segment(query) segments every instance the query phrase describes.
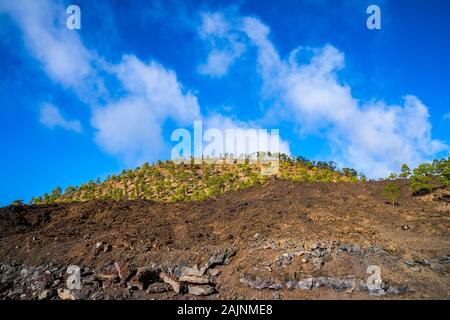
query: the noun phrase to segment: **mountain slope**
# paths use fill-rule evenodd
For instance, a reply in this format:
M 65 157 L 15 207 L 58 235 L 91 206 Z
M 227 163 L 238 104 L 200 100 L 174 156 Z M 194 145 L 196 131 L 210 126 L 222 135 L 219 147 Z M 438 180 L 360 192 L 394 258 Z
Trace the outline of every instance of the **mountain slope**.
M 91 181 L 78 187 L 68 187 L 63 193 L 61 188 L 57 188 L 51 193 L 32 199 L 31 204 L 59 203 L 77 201 L 108 200 L 131 200 L 142 199 L 166 202 L 179 201 L 189 201 L 204 200 L 212 196 L 242 189 L 255 185 L 263 183 L 271 176 L 262 175 L 260 162 L 248 162 L 241 164 L 236 163 L 228 164 L 208 164 L 204 162 L 200 164 L 176 164 L 171 161 L 159 162 L 153 165 L 146 164 L 133 170 L 124 170 L 120 175 L 112 175 L 103 181 Z M 317 162 L 312 162 L 299 158 L 295 159 L 285 156 L 281 158 L 276 176 L 282 179 L 300 182 L 308 182 L 319 181 L 323 182 L 358 181 L 356 171 L 349 169 L 344 169 L 342 173 L 336 169 L 333 163 Z
M 229 299 L 270 299 L 276 294 L 282 299 L 326 298 L 345 299 L 371 299 L 379 297 L 404 299 L 423 298 L 447 299 L 450 295 L 450 271 L 449 267 L 450 225 L 449 189 L 439 189 L 425 196 L 412 196 L 407 180 L 397 180 L 401 194 L 395 207 L 386 202 L 381 192 L 389 182 L 296 183 L 279 179 L 270 179 L 263 184 L 197 202 L 160 203 L 151 201 L 97 201 L 27 206 L 20 205 L 0 208 L 0 278 L 0 298 L 35 298 L 47 289 L 51 299 L 58 298 L 56 290 L 65 287 L 68 266 L 72 264 L 82 267 L 82 296 L 91 299 L 192 299 L 193 293 L 178 293 L 157 274 L 150 279 L 122 278 L 126 269 L 132 275 L 147 270 L 169 273 L 179 281 L 183 268 L 203 267 L 209 261 L 215 261 L 201 279 L 209 283 L 197 285 L 212 291 L 202 298 Z M 381 293 L 368 291 L 365 285 L 369 275 L 366 271 L 370 265 L 380 266 L 384 289 Z M 183 284 L 200 279 L 185 278 Z

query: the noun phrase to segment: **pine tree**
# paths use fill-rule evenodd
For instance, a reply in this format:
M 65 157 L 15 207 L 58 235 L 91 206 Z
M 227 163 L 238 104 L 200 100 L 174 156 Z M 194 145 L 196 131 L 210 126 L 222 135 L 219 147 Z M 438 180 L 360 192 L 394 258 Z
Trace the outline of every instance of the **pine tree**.
M 399 196 L 400 195 L 398 186 L 395 183 L 391 182 L 383 189 L 383 193 L 386 198 L 391 202 L 393 207 L 395 207 L 395 202 L 398 200 Z
M 404 179 L 407 179 L 411 174 L 410 168 L 405 164 L 403 164 L 401 168 L 401 174 L 398 176 Z

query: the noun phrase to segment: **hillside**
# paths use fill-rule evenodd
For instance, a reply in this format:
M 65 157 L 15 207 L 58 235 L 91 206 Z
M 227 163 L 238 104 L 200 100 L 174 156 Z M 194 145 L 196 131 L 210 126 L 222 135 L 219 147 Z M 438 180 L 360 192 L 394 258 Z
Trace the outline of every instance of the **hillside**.
M 229 164 L 225 165 L 195 164 L 176 165 L 168 161 L 124 171 L 119 175 L 62 190 L 58 187 L 50 195 L 34 198 L 30 206 L 19 202 L 0 209 L 0 299 L 309 299 L 313 298 L 350 299 L 448 299 L 450 295 L 449 251 L 450 245 L 450 158 L 422 164 L 411 171 L 405 164 L 399 173 L 381 181 L 368 181 L 351 169 L 336 170 L 335 164 L 282 156 L 275 176 L 262 175 L 260 163 Z M 368 285 L 368 277 L 377 270 L 381 273 L 381 284 L 376 290 Z M 80 288 L 67 288 L 73 267 L 79 271 Z
M 262 183 L 270 176 L 261 175 L 261 163 L 248 161 L 242 164 L 235 163 L 231 164 L 208 164 L 204 162 L 200 164 L 181 164 L 177 165 L 172 161 L 159 162 L 152 165 L 146 164 L 133 170 L 123 170 L 121 174 L 108 176 L 102 183 L 99 179 L 83 184 L 79 187 L 70 186 L 63 191 L 59 187 L 54 189 L 52 193 L 31 199 L 31 203 L 38 204 L 58 203 L 78 201 L 107 200 L 132 200 L 141 199 L 165 202 L 182 201 L 193 201 L 204 200 L 212 196 L 238 190 Z M 282 155 L 276 177 L 287 180 L 301 182 L 319 182 L 358 181 L 356 171 L 345 168 L 342 172 L 338 171 L 332 162 L 313 162 L 300 158 L 293 158 Z
M 450 188 L 442 188 L 424 196 L 412 196 L 407 180 L 396 180 L 401 192 L 395 208 L 385 201 L 381 191 L 389 182 L 296 183 L 274 178 L 261 184 L 235 192 L 231 192 L 200 202 L 161 203 L 143 200 L 129 201 L 97 201 L 26 206 L 19 205 L 0 208 L 0 299 L 135 299 L 242 299 L 302 299 L 319 298 L 358 299 L 393 298 L 397 299 L 428 298 L 448 299 L 450 295 L 449 251 L 450 245 Z M 81 267 L 82 290 L 78 291 L 64 291 L 68 275 L 66 269 L 72 264 Z M 366 286 L 367 268 L 372 265 L 380 266 L 383 290 L 372 291 Z

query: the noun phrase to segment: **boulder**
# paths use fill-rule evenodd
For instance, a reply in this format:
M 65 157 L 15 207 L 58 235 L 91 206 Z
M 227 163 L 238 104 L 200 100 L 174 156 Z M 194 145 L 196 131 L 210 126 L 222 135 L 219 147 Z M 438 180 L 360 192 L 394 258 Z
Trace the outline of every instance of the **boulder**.
M 127 288 L 130 290 L 144 290 L 144 283 L 140 282 L 136 275 L 127 282 Z
M 206 296 L 214 293 L 215 291 L 214 287 L 207 285 L 188 285 L 188 293 L 193 295 L 200 296 Z
M 319 270 L 323 267 L 324 263 L 324 259 L 322 258 L 314 258 L 313 257 L 312 262 L 315 268 Z
M 198 276 L 190 275 L 192 276 L 184 275 L 186 276 L 181 276 L 179 279 L 180 281 L 185 282 L 196 284 L 208 284 L 210 281 L 209 277 L 205 276 Z
M 312 289 L 313 285 L 313 278 L 308 278 L 298 281 L 289 281 L 286 283 L 286 287 L 288 290 L 297 289 L 308 290 Z
M 172 290 L 172 286 L 170 284 L 158 282 L 157 282 L 150 284 L 147 289 L 147 293 L 162 293 L 167 292 Z
M 38 300 L 47 300 L 52 298 L 53 296 L 53 292 L 50 290 L 45 290 L 40 293 L 39 294 L 37 297 Z
M 136 274 L 137 270 L 128 264 L 124 263 L 120 263 L 116 262 L 114 265 L 118 275 L 122 283 L 125 283 L 130 279 Z
M 174 271 L 179 275 L 177 276 L 203 276 L 206 270 L 207 269 L 198 269 L 197 265 L 194 265 L 194 267 L 190 267 L 186 265 L 182 265 Z
M 76 291 L 68 290 L 70 289 L 59 288 L 57 291 L 58 297 L 63 300 L 82 300 L 87 298 L 81 293 Z
M 270 279 L 265 279 L 258 277 L 252 278 L 254 277 L 248 276 L 244 276 L 244 277 L 240 279 L 240 282 L 258 290 L 267 289 L 278 290 L 283 288 L 283 284 L 274 280 Z
M 213 254 L 206 263 L 200 270 L 204 273 L 205 272 L 210 268 L 215 266 L 216 265 L 225 264 L 225 265 L 229 263 L 229 258 L 233 256 L 236 252 L 236 250 L 232 248 L 227 248 L 220 250 Z
M 145 284 L 151 283 L 156 281 L 159 280 L 160 269 L 158 267 L 154 266 L 150 266 L 148 267 L 144 267 L 138 268 L 136 274 L 136 278 L 141 282 Z
M 102 272 L 97 274 L 97 278 L 102 281 L 111 281 L 117 278 L 118 276 L 118 275 L 117 271 L 113 270 L 115 271 L 106 272 Z
M 317 277 L 319 278 L 314 278 L 314 287 L 316 288 L 322 286 L 324 286 L 335 291 L 340 292 L 346 291 L 349 290 L 353 290 L 356 286 L 356 282 L 355 280 L 350 278 L 348 279 L 343 279 L 327 277 Z
M 176 294 L 181 294 L 185 293 L 187 288 L 186 287 L 185 283 L 181 282 L 175 277 L 172 275 L 165 272 L 161 272 L 159 276 L 162 281 L 172 286 L 172 288 Z
M 390 286 L 386 292 L 387 295 L 396 295 L 400 294 L 400 292 L 397 287 L 394 286 Z
M 104 241 L 99 241 L 101 242 L 97 242 L 94 246 L 94 254 L 95 256 L 101 253 L 102 252 L 108 252 L 112 250 L 112 246 L 108 243 Z
M 218 276 L 221 272 L 220 270 L 216 269 L 209 269 L 208 271 L 208 275 L 213 278 Z

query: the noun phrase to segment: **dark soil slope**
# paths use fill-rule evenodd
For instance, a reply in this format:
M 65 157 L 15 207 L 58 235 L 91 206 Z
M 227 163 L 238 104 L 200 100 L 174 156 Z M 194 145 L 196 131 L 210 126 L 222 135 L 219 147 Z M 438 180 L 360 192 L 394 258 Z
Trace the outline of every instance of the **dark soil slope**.
M 0 298 L 25 299 L 73 298 L 108 299 L 173 299 L 212 298 L 218 299 L 253 298 L 307 299 L 314 298 L 356 299 L 392 298 L 399 299 L 422 298 L 450 299 L 450 276 L 448 262 L 450 254 L 450 205 L 448 201 L 449 190 L 439 190 L 427 196 L 412 197 L 405 181 L 399 181 L 401 196 L 395 208 L 386 202 L 381 193 L 385 182 L 352 183 L 294 183 L 272 179 L 266 184 L 227 194 L 203 202 L 159 203 L 144 201 L 97 202 L 11 207 L 0 208 Z M 80 266 L 83 287 L 80 292 L 64 290 L 67 276 L 66 269 L 70 265 Z M 367 268 L 372 265 L 379 266 L 383 283 L 379 291 L 367 287 Z

